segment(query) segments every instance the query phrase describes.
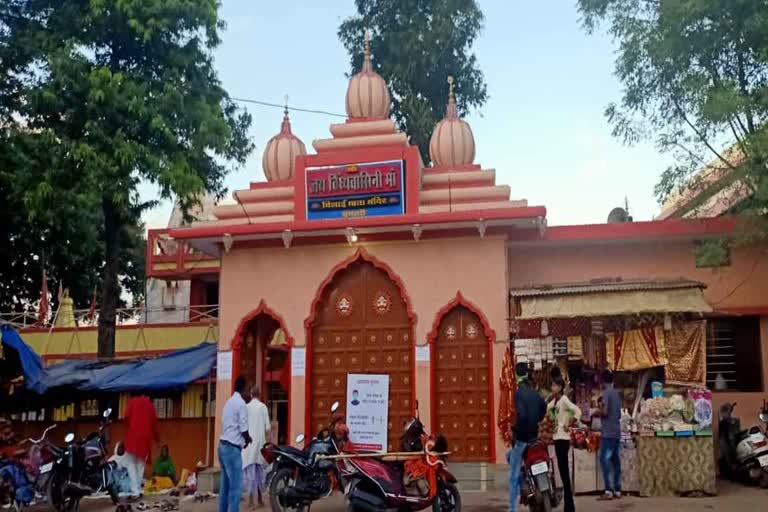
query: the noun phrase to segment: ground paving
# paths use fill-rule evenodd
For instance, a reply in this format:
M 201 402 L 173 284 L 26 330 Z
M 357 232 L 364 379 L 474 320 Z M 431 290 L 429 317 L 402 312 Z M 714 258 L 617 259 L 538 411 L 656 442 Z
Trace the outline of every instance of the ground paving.
M 727 512 L 759 512 L 768 511 L 768 490 L 721 482 L 718 487 L 719 495 L 715 497 L 696 497 L 643 498 L 628 496 L 618 500 L 606 502 L 598 502 L 595 496 L 579 496 L 576 500 L 576 508 L 578 512 L 700 512 L 708 511 Z M 506 491 L 466 491 L 462 493 L 464 512 L 504 512 L 508 510 Z M 183 512 L 218 512 L 217 500 L 214 498 L 204 503 L 196 503 L 189 499 L 181 501 L 180 508 Z M 312 507 L 312 512 L 344 512 L 343 500 L 338 494 L 317 503 Z M 114 512 L 115 508 L 106 500 L 85 500 L 81 507 L 81 512 Z M 244 502 L 241 512 L 247 512 Z M 149 503 L 160 498 L 149 498 Z M 528 510 L 524 507 L 520 507 L 521 512 Z M 263 511 L 269 511 L 267 506 Z

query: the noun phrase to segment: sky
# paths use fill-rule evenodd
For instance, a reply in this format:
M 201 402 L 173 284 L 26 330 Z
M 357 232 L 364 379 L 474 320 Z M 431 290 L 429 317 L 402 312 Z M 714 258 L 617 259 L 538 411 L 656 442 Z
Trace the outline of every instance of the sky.
M 477 151 L 475 163 L 497 171 L 497 184 L 509 184 L 513 199 L 527 199 L 530 205 L 547 206 L 549 226 L 605 222 L 611 208 L 624 205 L 625 196 L 635 220 L 651 220 L 660 210 L 652 190 L 662 171 L 671 163 L 669 155 L 660 155 L 651 142 L 630 147 L 613 137 L 603 112 L 608 103 L 621 99 L 621 85 L 613 73 L 616 45 L 606 33 L 587 34 L 581 26 L 574 0 L 478 0 L 485 17 L 485 28 L 473 47 L 488 85 L 489 99 L 480 112 L 473 112 L 466 118 L 473 130 Z M 288 95 L 290 106 L 343 113 L 349 59 L 336 34 L 341 21 L 354 13 L 354 0 L 224 0 L 220 16 L 228 23 L 215 54 L 215 64 L 224 87 L 232 97 L 279 103 Z M 266 141 L 280 130 L 281 109 L 244 104 L 253 117 L 250 135 L 256 147 L 246 165 L 230 173 L 225 182 L 230 191 L 247 188 L 251 181 L 264 181 L 260 162 Z M 328 126 L 344 119 L 293 111 L 291 118 L 293 131 L 310 149 L 312 140 L 330 137 Z M 172 205 L 166 202 L 144 215 L 147 228 L 166 227 Z M 151 186 L 144 186 L 141 193 L 147 198 L 157 195 Z

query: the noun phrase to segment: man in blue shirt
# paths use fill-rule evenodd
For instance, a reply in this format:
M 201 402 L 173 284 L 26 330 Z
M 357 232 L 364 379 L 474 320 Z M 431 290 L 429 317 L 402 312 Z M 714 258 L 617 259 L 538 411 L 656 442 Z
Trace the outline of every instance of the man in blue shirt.
M 614 388 L 614 375 L 609 371 L 605 371 L 602 378 L 604 388 L 600 413 L 602 429 L 600 443 L 599 457 L 605 485 L 605 493 L 598 499 L 603 500 L 621 499 L 621 473 L 620 452 L 621 430 L 620 422 L 621 418 L 621 400 L 618 393 Z
M 512 447 L 507 453 L 507 460 L 510 466 L 510 498 L 509 512 L 517 512 L 518 500 L 520 485 L 520 477 L 523 455 L 528 445 L 538 438 L 538 427 L 546 412 L 546 404 L 539 394 L 530 385 L 528 379 L 528 366 L 524 363 L 517 363 L 516 368 L 518 386 L 515 396 L 516 421 L 512 434 Z

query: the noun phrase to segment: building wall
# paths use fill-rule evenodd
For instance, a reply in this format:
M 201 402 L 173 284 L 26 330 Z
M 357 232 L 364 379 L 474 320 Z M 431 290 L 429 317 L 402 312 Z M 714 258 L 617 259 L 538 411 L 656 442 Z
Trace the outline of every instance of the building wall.
M 417 318 L 414 329 L 417 345 L 424 345 L 440 309 L 454 299 L 459 292 L 482 311 L 496 334 L 491 384 L 494 389 L 494 408 L 498 403 L 498 383 L 507 335 L 507 314 L 506 251 L 504 238 L 474 238 L 358 244 L 354 246 L 343 244 L 324 246 L 260 249 L 234 249 L 223 257 L 221 275 L 220 348 L 225 351 L 230 348 L 240 321 L 258 306 L 261 299 L 284 320 L 289 336 L 293 337 L 297 346 L 304 346 L 306 342 L 304 321 L 310 316 L 310 307 L 321 284 L 337 265 L 354 256 L 359 247 L 363 247 L 367 253 L 389 266 L 402 280 L 409 301 Z M 291 440 L 305 428 L 305 378 L 293 376 L 291 382 Z M 419 362 L 416 369 L 416 395 L 422 412 L 431 410 L 431 401 L 429 383 L 430 363 Z M 231 382 L 217 382 L 217 405 L 220 411 L 231 391 Z M 496 452 L 497 461 L 503 462 L 503 448 Z M 422 417 L 429 429 L 430 418 L 425 412 Z M 497 446 L 503 446 L 497 432 Z
M 171 281 L 176 289 L 173 299 L 173 305 L 167 304 L 169 296 L 167 290 L 169 281 L 155 278 L 148 278 L 146 295 L 147 323 L 184 323 L 189 321 L 189 307 L 191 304 L 190 295 L 190 280 Z M 191 305 L 199 306 L 199 302 Z
M 116 352 L 118 357 L 161 352 L 190 347 L 205 341 L 218 341 L 218 326 L 207 322 L 193 322 L 195 323 L 166 325 L 160 324 L 119 325 L 116 331 Z M 49 363 L 68 358 L 95 358 L 97 353 L 97 343 L 98 335 L 96 326 L 86 328 L 57 328 L 53 330 L 37 328 L 22 330 L 20 334 L 26 343 Z
M 599 278 L 613 277 L 636 278 L 688 278 L 706 283 L 705 298 L 714 309 L 726 313 L 761 313 L 761 354 L 755 355 L 762 358 L 763 392 L 751 393 L 729 392 L 714 392 L 715 411 L 726 401 L 737 402 L 737 412 L 745 428 L 755 422 L 758 409 L 768 394 L 768 315 L 768 260 L 765 247 L 739 248 L 731 252 L 731 265 L 714 269 L 696 268 L 693 246 L 690 242 L 662 242 L 552 246 L 523 246 L 511 244 L 509 249 L 510 271 L 509 277 L 510 289 L 535 284 L 576 282 Z

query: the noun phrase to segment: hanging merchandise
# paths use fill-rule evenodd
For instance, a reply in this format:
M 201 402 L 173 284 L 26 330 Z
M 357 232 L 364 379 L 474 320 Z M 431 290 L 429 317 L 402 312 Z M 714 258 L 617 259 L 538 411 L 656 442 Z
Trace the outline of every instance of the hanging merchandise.
M 607 334 L 606 351 L 608 367 L 614 371 L 631 371 L 667 365 L 668 361 L 665 343 L 665 334 L 662 327 L 652 327 Z
M 706 346 L 706 324 L 704 320 L 694 322 L 677 322 L 672 325 L 672 329 L 667 333 L 666 346 L 669 359 L 665 368 L 666 382 L 674 384 L 702 386 L 706 384 L 706 364 L 705 360 Z
M 569 336 L 567 339 L 567 351 L 569 359 L 574 360 L 579 360 L 583 358 L 584 354 L 582 336 Z
M 514 394 L 516 390 L 516 380 L 514 374 L 514 370 L 515 362 L 512 356 L 510 348 L 507 348 L 505 352 L 499 384 L 500 386 L 500 395 L 498 417 L 498 427 L 504 441 L 507 446 L 511 446 L 511 434 L 513 422 L 515 421 L 515 413 Z
M 549 338 L 544 339 L 540 338 L 530 338 L 528 339 L 518 339 L 514 341 L 515 353 L 515 358 L 517 362 L 531 363 L 536 370 L 542 369 L 544 363 L 554 362 L 553 341 Z

